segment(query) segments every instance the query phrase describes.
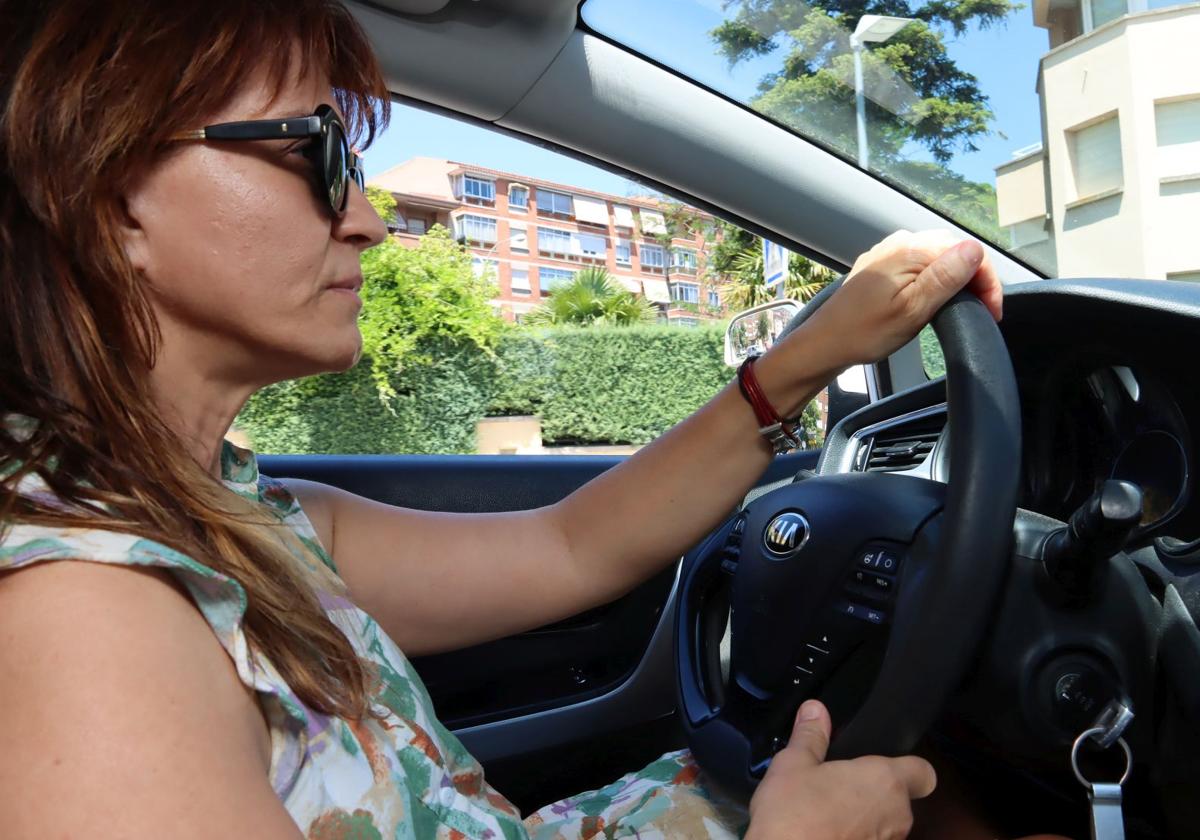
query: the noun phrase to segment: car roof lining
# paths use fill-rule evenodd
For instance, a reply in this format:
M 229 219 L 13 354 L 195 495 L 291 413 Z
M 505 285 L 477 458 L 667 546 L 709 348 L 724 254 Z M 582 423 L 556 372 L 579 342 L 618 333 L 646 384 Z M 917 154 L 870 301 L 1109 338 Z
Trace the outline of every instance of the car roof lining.
M 750 227 L 842 267 L 893 230 L 949 226 L 952 222 L 841 158 L 739 105 L 608 41 L 578 29 L 578 0 L 451 0 L 443 10 L 426 16 L 402 15 L 354 0 L 349 4 L 372 40 L 391 90 L 401 97 L 434 106 L 564 150 L 662 187 L 665 191 L 744 222 Z M 988 247 L 1003 282 L 1039 279 L 1038 275 L 1000 250 Z

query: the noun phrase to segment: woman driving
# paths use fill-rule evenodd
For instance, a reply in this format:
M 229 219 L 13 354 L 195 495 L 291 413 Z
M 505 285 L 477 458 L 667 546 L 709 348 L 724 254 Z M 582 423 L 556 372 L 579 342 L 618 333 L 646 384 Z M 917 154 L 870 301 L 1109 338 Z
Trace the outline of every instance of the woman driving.
M 832 724 L 820 703 L 806 702 L 747 812 L 707 790 L 688 752 L 673 753 L 611 785 L 523 816 L 484 780 L 480 766 L 442 725 L 406 656 L 454 649 L 534 628 L 610 601 L 665 567 L 728 515 L 774 456 L 736 382 L 659 440 L 553 506 L 513 514 L 453 515 L 394 508 L 318 484 L 262 477 L 252 454 L 223 441 L 231 422 L 254 391 L 278 381 L 350 368 L 360 355 L 360 253 L 385 239 L 385 226 L 365 199 L 354 145 L 366 146 L 388 119 L 388 92 L 365 37 L 347 11 L 332 0 L 171 2 L 0 0 L 0 640 L 0 823 L 5 837 L 576 837 L 902 837 L 912 827 L 911 801 L 934 791 L 934 771 L 914 756 L 823 762 Z M 864 253 L 829 303 L 752 366 L 756 386 L 780 416 L 792 416 L 844 367 L 883 358 L 912 338 L 954 292 L 969 287 L 999 319 L 1002 289 L 979 244 L 941 232 L 899 232 Z M 652 512 L 639 502 L 648 492 L 664 502 Z

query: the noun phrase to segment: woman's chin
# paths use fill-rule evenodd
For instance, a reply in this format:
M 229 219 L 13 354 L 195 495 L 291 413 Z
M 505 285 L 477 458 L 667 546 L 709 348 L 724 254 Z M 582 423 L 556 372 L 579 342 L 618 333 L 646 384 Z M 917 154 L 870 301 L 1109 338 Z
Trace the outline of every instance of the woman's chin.
M 331 341 L 320 348 L 312 348 L 301 363 L 305 370 L 294 378 L 330 373 L 343 373 L 354 367 L 362 356 L 362 343 L 361 338 L 355 329 L 354 335 L 338 341 Z

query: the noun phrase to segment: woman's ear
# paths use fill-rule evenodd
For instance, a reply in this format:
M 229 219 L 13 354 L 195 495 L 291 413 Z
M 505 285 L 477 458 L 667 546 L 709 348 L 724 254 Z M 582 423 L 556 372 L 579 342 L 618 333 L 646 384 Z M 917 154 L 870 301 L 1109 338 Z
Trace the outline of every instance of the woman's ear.
M 116 210 L 119 235 L 122 247 L 130 264 L 138 274 L 145 275 L 150 274 L 151 250 L 147 231 L 140 221 L 141 215 L 139 211 L 144 209 L 144 196 L 139 195 L 136 187 L 117 198 Z

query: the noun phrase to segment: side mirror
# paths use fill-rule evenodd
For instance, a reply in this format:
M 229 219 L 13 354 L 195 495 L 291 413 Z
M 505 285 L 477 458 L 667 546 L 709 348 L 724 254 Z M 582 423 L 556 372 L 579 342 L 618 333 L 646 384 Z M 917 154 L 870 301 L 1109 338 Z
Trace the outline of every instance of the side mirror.
M 801 311 L 801 304 L 793 300 L 777 300 L 748 309 L 734 316 L 730 323 L 725 336 L 725 363 L 731 367 L 736 367 L 749 356 L 764 353 L 774 344 L 794 317 Z

